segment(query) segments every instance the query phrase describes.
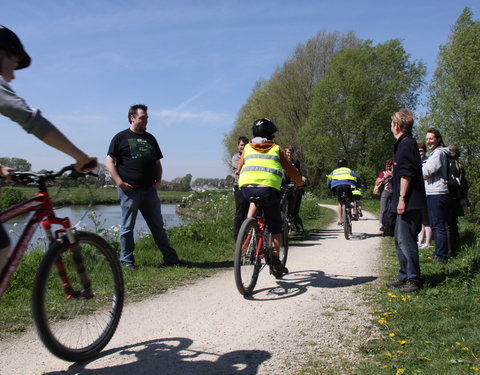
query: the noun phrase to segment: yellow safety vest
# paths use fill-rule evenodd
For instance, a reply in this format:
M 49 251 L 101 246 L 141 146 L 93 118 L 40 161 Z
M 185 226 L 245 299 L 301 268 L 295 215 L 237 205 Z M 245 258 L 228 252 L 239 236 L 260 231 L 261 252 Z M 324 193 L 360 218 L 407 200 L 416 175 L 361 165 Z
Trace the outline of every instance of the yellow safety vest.
M 358 179 L 351 174 L 351 169 L 350 169 L 346 167 L 342 167 L 334 170 L 331 175 L 327 175 L 327 177 L 331 180 L 350 180 L 355 181 Z
M 278 145 L 274 145 L 269 151 L 261 153 L 255 150 L 248 143 L 244 149 L 244 163 L 240 172 L 238 183 L 240 188 L 245 185 L 254 184 L 272 187 L 280 191 L 282 180 L 282 173 L 283 169 L 280 162 L 280 148 Z

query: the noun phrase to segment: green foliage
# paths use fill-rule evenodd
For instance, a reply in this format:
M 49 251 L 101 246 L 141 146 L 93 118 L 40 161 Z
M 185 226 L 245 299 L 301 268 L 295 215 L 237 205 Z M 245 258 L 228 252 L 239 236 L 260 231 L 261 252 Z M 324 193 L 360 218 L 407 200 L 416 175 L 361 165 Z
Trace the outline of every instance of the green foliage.
M 428 113 L 420 120 L 421 125 L 417 132 L 423 138 L 428 127 L 435 127 L 441 131 L 444 141 L 448 144 L 455 144 L 460 148 L 462 161 L 464 161 L 468 179 L 470 183 L 470 199 L 474 205 L 475 212 L 480 200 L 480 171 L 478 167 L 478 156 L 480 152 L 480 103 L 480 41 L 480 20 L 473 20 L 471 8 L 465 8 L 453 27 L 447 43 L 441 46 L 438 58 L 438 64 L 429 86 L 428 107 Z
M 328 70 L 330 59 L 341 50 L 358 45 L 359 41 L 353 32 L 343 34 L 321 31 L 313 38 L 304 43 L 300 43 L 291 56 L 281 67 L 277 69 L 269 80 L 259 79 L 246 103 L 241 109 L 235 122 L 235 127 L 225 136 L 224 141 L 228 156 L 226 160 L 230 161 L 230 156 L 237 151 L 237 142 L 238 136 L 252 137 L 251 128 L 254 119 L 265 117 L 272 119 L 277 125 L 279 130 L 275 140 L 284 147 L 294 147 L 296 151 L 296 156 L 303 166 L 303 172 L 308 176 L 316 174 L 316 170 L 310 168 L 309 164 L 304 163 L 303 152 L 303 144 L 299 136 L 299 132 L 307 120 L 309 114 L 312 92 L 316 82 L 322 79 Z
M 19 189 L 14 187 L 5 187 L 0 190 L 0 210 L 3 210 L 15 204 L 17 204 L 26 199 L 25 195 L 23 194 L 22 190 Z
M 377 171 L 382 169 L 384 161 L 392 155 L 392 147 L 394 140 L 390 130 L 390 114 L 402 107 L 415 108 L 425 74 L 425 68 L 421 62 L 410 62 L 408 55 L 399 40 L 392 40 L 373 47 L 370 42 L 366 42 L 355 48 L 345 49 L 332 58 L 327 75 L 317 83 L 311 103 L 310 118 L 301 131 L 306 159 L 311 168 L 321 171 L 320 178 L 336 167 L 335 161 L 341 158 L 347 158 L 349 165 L 372 187 Z

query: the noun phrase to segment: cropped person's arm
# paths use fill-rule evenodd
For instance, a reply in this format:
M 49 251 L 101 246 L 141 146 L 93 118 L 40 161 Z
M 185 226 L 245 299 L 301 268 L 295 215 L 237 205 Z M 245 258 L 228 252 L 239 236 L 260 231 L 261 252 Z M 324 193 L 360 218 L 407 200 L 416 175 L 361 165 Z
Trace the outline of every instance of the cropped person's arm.
M 161 184 L 161 181 L 163 173 L 163 168 L 160 160 L 156 160 L 155 164 L 156 168 L 157 175 L 155 183 L 153 185 L 154 188 L 159 188 Z

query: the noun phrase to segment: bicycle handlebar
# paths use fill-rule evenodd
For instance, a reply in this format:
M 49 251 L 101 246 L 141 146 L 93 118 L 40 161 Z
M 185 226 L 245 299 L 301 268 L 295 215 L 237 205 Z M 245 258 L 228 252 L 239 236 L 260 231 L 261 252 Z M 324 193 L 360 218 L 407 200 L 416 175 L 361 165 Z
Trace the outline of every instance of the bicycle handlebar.
M 93 176 L 98 177 L 98 175 L 94 173 L 90 172 L 77 172 L 75 169 L 75 163 L 64 167 L 58 172 L 48 171 L 42 174 L 31 172 L 23 172 L 11 171 L 9 174 L 10 181 L 11 180 L 18 183 L 26 183 L 33 182 L 37 183 L 40 181 L 45 181 L 52 180 L 52 181 L 61 176 L 66 172 L 72 172 L 66 176 L 75 179 L 80 177 Z

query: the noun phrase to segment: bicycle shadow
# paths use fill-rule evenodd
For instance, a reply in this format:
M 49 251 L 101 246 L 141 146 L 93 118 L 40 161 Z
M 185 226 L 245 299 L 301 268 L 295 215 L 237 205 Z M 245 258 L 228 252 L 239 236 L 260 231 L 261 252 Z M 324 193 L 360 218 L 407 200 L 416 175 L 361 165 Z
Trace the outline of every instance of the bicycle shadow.
M 323 271 L 313 270 L 306 270 L 288 273 L 281 279 L 277 279 L 277 286 L 255 290 L 252 295 L 244 298 L 251 300 L 264 301 L 278 300 L 292 298 L 307 292 L 309 288 L 340 288 L 358 285 L 374 281 L 378 277 L 370 276 L 358 276 L 336 275 L 326 275 Z
M 241 350 L 220 354 L 198 350 L 190 348 L 193 343 L 191 339 L 183 337 L 157 339 L 107 350 L 103 352 L 95 359 L 85 362 L 71 364 L 68 369 L 45 373 L 44 375 L 133 375 L 155 374 L 170 375 L 233 374 L 250 375 L 257 374 L 259 366 L 271 357 L 271 353 L 261 350 Z M 86 368 L 90 364 L 109 356 L 118 355 L 128 357 L 118 360 L 121 364 L 99 368 Z

